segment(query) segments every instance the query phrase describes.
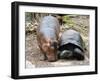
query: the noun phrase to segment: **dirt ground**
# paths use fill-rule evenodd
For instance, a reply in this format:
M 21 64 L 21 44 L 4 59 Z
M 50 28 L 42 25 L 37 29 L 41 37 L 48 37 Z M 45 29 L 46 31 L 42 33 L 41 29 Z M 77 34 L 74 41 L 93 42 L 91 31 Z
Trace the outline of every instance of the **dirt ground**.
M 73 18 L 71 18 L 73 21 L 75 25 L 74 25 L 76 29 L 76 30 L 80 31 L 82 37 L 84 41 L 87 48 L 87 51 L 85 53 L 85 60 L 81 61 L 73 60 L 63 60 L 59 59 L 58 61 L 54 62 L 40 61 L 41 57 L 42 59 L 43 57 L 40 50 L 38 46 L 36 35 L 33 33 L 28 34 L 26 35 L 25 44 L 25 50 L 26 62 L 26 66 L 24 67 L 29 68 L 33 68 L 48 67 L 56 67 L 69 66 L 84 65 L 88 65 L 89 63 L 89 51 L 88 53 L 89 49 L 88 51 L 89 46 L 88 48 L 89 42 L 88 44 L 89 36 L 88 38 L 89 26 L 89 18 L 86 17 L 88 16 L 81 16 L 76 18 L 71 17 Z M 63 25 L 62 28 L 64 27 Z

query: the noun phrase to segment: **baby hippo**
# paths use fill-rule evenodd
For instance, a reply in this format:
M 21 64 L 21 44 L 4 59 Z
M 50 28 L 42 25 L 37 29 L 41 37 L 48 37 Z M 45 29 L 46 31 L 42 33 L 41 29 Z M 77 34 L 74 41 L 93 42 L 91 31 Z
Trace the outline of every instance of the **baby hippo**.
M 44 59 L 42 60 L 46 60 L 50 62 L 56 61 L 58 57 L 57 56 L 58 41 L 59 37 L 60 28 L 59 21 L 55 18 L 57 17 L 49 16 L 45 16 L 41 21 L 39 27 L 37 29 L 37 38 L 38 44 L 44 56 Z
M 81 36 L 80 33 L 74 30 L 70 29 L 71 30 L 67 30 L 62 34 L 60 43 L 60 47 L 59 48 L 60 52 L 58 56 L 60 59 L 71 59 L 84 60 L 84 54 L 83 41 Z

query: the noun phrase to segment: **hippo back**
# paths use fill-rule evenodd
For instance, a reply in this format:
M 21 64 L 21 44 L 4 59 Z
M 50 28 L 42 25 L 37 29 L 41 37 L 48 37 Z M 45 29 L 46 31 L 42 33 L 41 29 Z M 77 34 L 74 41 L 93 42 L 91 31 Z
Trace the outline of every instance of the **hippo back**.
M 45 36 L 46 37 L 55 38 L 59 37 L 57 36 L 60 30 L 59 22 L 58 21 L 55 17 L 51 16 L 47 16 L 45 17 L 41 20 L 42 22 L 40 24 L 41 28 L 40 26 L 40 32 L 42 33 L 43 32 Z

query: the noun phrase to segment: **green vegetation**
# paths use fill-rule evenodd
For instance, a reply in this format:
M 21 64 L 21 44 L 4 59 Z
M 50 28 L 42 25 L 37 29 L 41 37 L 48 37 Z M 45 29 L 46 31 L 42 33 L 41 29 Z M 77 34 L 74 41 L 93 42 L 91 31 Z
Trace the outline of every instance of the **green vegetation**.
M 64 24 L 70 26 L 68 27 L 73 27 L 74 25 L 74 23 L 70 17 L 71 16 L 65 15 L 67 16 L 63 16 L 63 22 Z

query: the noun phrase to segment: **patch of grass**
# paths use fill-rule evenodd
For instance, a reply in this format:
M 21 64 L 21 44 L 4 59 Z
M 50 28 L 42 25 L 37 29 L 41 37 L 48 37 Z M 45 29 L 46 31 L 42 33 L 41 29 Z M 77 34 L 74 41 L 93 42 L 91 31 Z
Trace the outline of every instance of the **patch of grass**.
M 73 27 L 74 25 L 74 23 L 68 15 L 64 16 L 63 17 L 63 23 L 68 25 L 69 27 Z

